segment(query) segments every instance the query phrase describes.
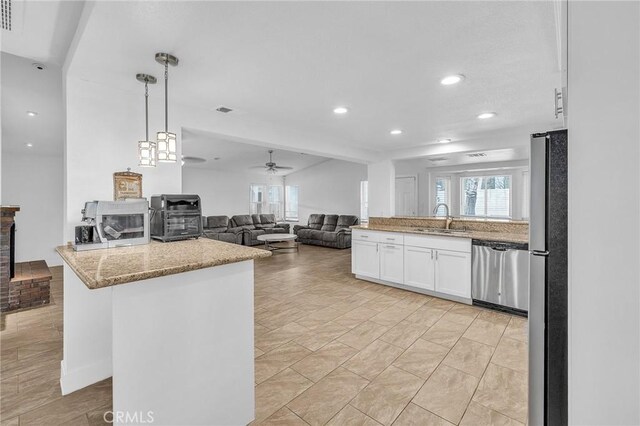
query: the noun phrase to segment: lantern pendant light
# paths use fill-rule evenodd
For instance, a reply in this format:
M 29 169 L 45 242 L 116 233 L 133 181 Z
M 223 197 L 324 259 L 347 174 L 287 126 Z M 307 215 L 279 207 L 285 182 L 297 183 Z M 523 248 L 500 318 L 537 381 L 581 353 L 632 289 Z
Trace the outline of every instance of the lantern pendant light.
M 165 67 L 165 130 L 157 133 L 157 157 L 159 162 L 177 162 L 177 151 L 176 134 L 168 131 L 168 65 L 177 66 L 178 64 L 178 58 L 167 53 L 157 53 L 155 56 L 156 61 Z
M 148 84 L 155 84 L 157 80 L 154 76 L 143 74 L 137 74 L 136 79 L 145 84 L 145 140 L 138 142 L 138 153 L 139 161 L 138 165 L 142 167 L 156 167 L 156 159 L 157 155 L 156 150 L 156 142 L 149 140 L 148 117 Z

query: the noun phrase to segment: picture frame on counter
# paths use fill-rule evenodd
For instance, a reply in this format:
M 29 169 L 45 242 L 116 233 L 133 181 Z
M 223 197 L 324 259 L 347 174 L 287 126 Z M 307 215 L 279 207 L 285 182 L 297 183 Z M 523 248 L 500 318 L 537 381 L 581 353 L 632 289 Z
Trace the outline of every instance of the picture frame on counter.
M 131 172 L 129 168 L 127 171 L 121 172 L 116 172 L 113 174 L 114 188 L 114 201 L 115 201 L 133 198 L 142 198 L 142 174 Z

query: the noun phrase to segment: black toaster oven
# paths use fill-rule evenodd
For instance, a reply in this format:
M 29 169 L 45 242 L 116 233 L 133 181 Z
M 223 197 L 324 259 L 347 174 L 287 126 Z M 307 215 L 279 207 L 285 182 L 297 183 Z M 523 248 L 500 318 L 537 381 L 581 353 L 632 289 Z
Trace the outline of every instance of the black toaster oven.
M 198 238 L 202 233 L 201 206 L 201 201 L 199 195 L 175 194 L 152 195 L 150 204 L 151 210 L 150 226 L 151 230 L 151 238 L 165 242 L 193 238 Z

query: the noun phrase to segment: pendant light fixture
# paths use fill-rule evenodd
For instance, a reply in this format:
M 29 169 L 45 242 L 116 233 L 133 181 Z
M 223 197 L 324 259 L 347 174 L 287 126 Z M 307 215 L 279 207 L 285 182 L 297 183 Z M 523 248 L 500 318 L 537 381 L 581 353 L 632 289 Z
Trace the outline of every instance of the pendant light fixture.
M 156 150 L 156 142 L 149 140 L 148 109 L 148 84 L 155 84 L 157 80 L 154 76 L 140 73 L 135 76 L 137 80 L 145 84 L 145 140 L 138 142 L 138 153 L 139 161 L 138 165 L 142 167 L 156 167 L 156 159 L 157 155 Z
M 168 53 L 157 53 L 155 56 L 155 60 L 160 64 L 164 65 L 165 69 L 164 77 L 165 77 L 165 130 L 157 133 L 157 157 L 160 162 L 177 162 L 177 157 L 176 134 L 168 131 L 168 65 L 177 66 L 178 64 L 178 58 Z

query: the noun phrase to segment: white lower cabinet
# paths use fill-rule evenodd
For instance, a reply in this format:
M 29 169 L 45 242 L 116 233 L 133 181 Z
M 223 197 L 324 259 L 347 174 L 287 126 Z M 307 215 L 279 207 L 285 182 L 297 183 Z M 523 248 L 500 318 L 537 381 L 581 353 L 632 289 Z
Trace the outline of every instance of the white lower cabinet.
M 435 290 L 435 267 L 434 250 L 429 248 L 415 247 L 404 246 L 404 284 L 411 286 L 429 290 Z
M 352 272 L 358 276 L 376 279 L 393 284 L 401 284 L 415 288 L 433 291 L 444 296 L 449 295 L 464 299 L 471 299 L 471 240 L 452 237 L 406 235 L 381 232 L 363 231 L 354 230 L 352 246 Z
M 378 243 L 374 242 L 354 240 L 356 241 L 352 241 L 352 271 L 354 274 L 378 279 L 380 270 L 379 269 Z
M 471 257 L 470 253 L 457 252 L 442 250 L 436 250 L 436 256 L 435 279 L 435 290 L 442 293 L 467 298 L 471 298 Z
M 379 278 L 382 280 L 400 284 L 404 283 L 404 267 L 404 262 L 403 245 L 380 243 L 379 246 L 380 272 Z

